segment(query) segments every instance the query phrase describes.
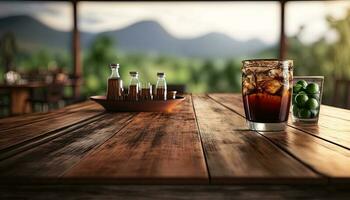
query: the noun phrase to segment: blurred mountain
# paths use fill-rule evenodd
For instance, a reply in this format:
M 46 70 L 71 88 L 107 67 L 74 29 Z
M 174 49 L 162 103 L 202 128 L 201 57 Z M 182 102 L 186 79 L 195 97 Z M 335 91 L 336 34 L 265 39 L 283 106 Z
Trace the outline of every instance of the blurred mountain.
M 239 41 L 232 38 L 224 34 L 213 32 L 215 33 L 210 33 L 196 38 L 190 39 L 183 41 L 182 50 L 186 55 L 201 56 L 210 56 L 218 57 L 222 56 L 226 57 L 228 56 L 251 55 L 256 53 L 268 47 L 266 44 L 259 40 Z
M 173 36 L 169 33 L 158 23 L 154 21 L 140 21 L 124 28 L 100 33 L 99 34 L 110 36 L 114 39 L 119 50 L 126 52 L 148 52 L 184 56 L 211 57 L 221 57 L 245 55 L 251 55 L 264 49 L 268 46 L 259 40 L 239 41 L 221 33 L 211 33 L 198 37 L 187 39 L 180 39 Z M 55 30 L 43 24 L 33 17 L 23 15 L 21 16 L 13 16 L 0 18 L 0 36 L 7 32 L 14 32 L 20 47 L 27 50 L 35 50 L 41 48 L 49 49 L 55 51 L 55 50 L 70 49 L 71 33 Z M 87 48 L 97 35 L 92 33 L 81 32 L 81 43 L 83 48 Z
M 117 41 L 117 45 L 120 49 L 124 51 L 135 52 L 142 52 L 147 51 L 151 52 L 156 53 L 162 52 L 168 54 L 180 54 L 179 44 L 182 41 L 170 35 L 159 23 L 152 21 L 141 21 L 126 27 L 122 29 L 116 30 L 100 33 L 100 34 L 109 36 L 113 38 Z
M 11 32 L 15 35 L 18 45 L 22 48 L 29 50 L 35 48 L 39 48 L 40 46 L 44 46 L 52 48 L 66 48 L 69 44 L 69 38 L 71 34 L 66 32 L 58 31 L 50 28 L 33 18 L 29 16 L 11 16 L 5 17 L 0 19 L 0 36 L 7 32 Z

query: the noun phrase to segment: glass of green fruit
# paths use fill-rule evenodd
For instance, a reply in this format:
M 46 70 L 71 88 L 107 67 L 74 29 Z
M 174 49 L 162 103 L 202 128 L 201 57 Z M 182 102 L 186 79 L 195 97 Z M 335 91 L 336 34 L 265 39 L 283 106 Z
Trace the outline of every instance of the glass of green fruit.
M 293 84 L 292 107 L 292 118 L 293 122 L 317 123 L 320 111 L 320 107 L 322 99 L 323 86 L 324 78 L 323 76 L 295 76 L 293 79 Z

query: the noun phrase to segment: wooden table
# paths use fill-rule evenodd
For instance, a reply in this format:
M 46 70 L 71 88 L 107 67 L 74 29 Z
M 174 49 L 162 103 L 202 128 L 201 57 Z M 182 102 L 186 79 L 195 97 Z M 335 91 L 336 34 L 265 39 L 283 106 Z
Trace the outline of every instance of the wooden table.
M 0 84 L 0 90 L 9 90 L 10 94 L 11 102 L 10 113 L 13 115 L 17 115 L 26 113 L 30 113 L 32 112 L 30 104 L 27 103 L 27 99 L 30 98 L 32 90 L 34 89 L 47 87 L 48 85 L 47 83 L 39 82 L 30 82 L 32 83 L 20 84 Z
M 349 197 L 350 171 L 350 111 L 322 105 L 319 125 L 297 126 L 289 122 L 286 131 L 261 133 L 247 130 L 241 98 L 240 94 L 210 94 L 208 95 L 188 95 L 185 101 L 171 113 L 106 113 L 102 108 L 90 101 L 70 106 L 60 110 L 44 114 L 40 113 L 8 118 L 0 120 L 0 181 L 3 185 L 0 190 L 9 192 L 16 197 L 27 194 L 19 192 L 18 185 L 23 185 L 21 191 L 33 191 L 33 184 L 46 184 L 39 191 L 45 191 L 49 194 L 58 190 L 64 194 L 73 191 L 92 194 L 99 194 L 101 188 L 107 188 L 107 196 L 117 191 L 125 195 L 125 190 L 139 195 L 143 191 L 148 191 L 156 197 L 164 191 L 170 191 L 174 194 L 183 194 L 187 191 L 193 199 L 197 193 L 219 198 L 217 191 L 229 192 L 247 190 L 253 195 L 276 195 L 280 197 L 300 195 L 325 197 L 336 187 L 341 186 L 348 189 L 331 194 L 340 197 Z M 151 184 L 148 186 L 127 186 L 123 184 Z M 84 189 L 73 189 L 81 185 Z M 61 187 L 49 187 L 56 184 Z M 197 185 L 182 188 L 190 184 Z M 261 186 L 248 186 L 252 184 Z M 15 188 L 7 185 L 15 185 Z

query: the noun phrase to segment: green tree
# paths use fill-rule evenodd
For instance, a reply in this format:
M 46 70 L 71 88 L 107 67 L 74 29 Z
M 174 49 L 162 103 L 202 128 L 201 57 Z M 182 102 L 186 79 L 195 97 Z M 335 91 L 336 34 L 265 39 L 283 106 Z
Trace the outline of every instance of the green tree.
M 10 33 L 5 33 L 1 39 L 0 40 L 0 52 L 2 64 L 5 66 L 6 71 L 9 71 L 12 65 L 14 65 L 14 63 L 17 51 L 18 51 L 18 48 L 16 40 L 14 34 L 9 32 Z
M 350 63 L 350 58 L 349 54 L 350 50 L 350 10 L 348 10 L 347 13 L 346 17 L 342 19 L 336 19 L 332 17 L 327 17 L 327 20 L 329 25 L 331 29 L 332 30 L 336 32 L 338 36 L 338 38 L 335 42 L 330 44 L 329 47 L 328 57 L 330 61 L 333 66 L 333 75 L 336 77 L 342 78 L 346 78 L 346 79 L 350 78 L 350 69 L 349 71 Z
M 348 10 L 347 15 L 342 19 L 336 19 L 329 16 L 326 19 L 330 28 L 329 31 L 333 31 L 337 36 L 337 40 L 329 42 L 323 37 L 311 44 L 307 45 L 301 42 L 299 38 L 303 32 L 303 28 L 302 26 L 298 34 L 292 37 L 288 38 L 288 44 L 289 46 L 288 51 L 289 57 L 295 61 L 294 65 L 295 67 L 295 75 L 322 75 L 325 77 L 324 92 L 323 98 L 324 102 L 330 104 L 334 95 L 334 87 L 335 79 L 350 79 L 350 59 L 349 55 L 350 49 L 350 10 Z
M 99 93 L 101 93 L 106 90 L 106 82 L 107 78 L 110 74 L 110 69 L 108 68 L 108 64 L 118 62 L 117 52 L 114 46 L 114 42 L 111 38 L 106 36 L 100 35 L 94 40 L 90 47 L 86 57 L 83 64 L 84 68 L 85 87 L 84 90 L 85 94 L 88 95 Z
M 225 69 L 223 74 L 222 74 L 226 79 L 228 83 L 228 88 L 224 88 L 224 91 L 229 92 L 240 92 L 241 86 L 241 69 L 240 62 L 239 64 L 236 60 L 230 59 L 232 60 L 228 60 L 225 66 Z

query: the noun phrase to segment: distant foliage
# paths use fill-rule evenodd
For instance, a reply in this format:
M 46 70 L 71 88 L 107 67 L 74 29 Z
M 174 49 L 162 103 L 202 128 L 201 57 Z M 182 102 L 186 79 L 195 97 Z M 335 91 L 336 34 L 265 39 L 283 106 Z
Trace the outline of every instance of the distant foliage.
M 11 65 L 12 67 L 14 64 L 16 55 L 18 51 L 18 48 L 16 40 L 14 34 L 10 33 L 5 33 L 0 40 L 0 49 L 1 65 L 3 65 L 7 71 L 11 69 Z
M 349 54 L 350 50 L 350 10 L 348 10 L 346 17 L 342 19 L 335 19 L 331 17 L 327 17 L 327 21 L 331 31 L 333 31 L 337 36 L 336 41 L 328 42 L 325 37 L 321 38 L 317 41 L 309 45 L 304 44 L 299 40 L 300 36 L 303 32 L 303 28 L 301 26 L 300 32 L 296 35 L 288 39 L 288 57 L 294 60 L 295 70 L 295 75 L 321 75 L 325 76 L 324 95 L 324 102 L 328 104 L 332 104 L 332 98 L 334 95 L 334 83 L 336 79 L 350 79 L 350 58 Z
M 109 63 L 117 63 L 121 64 L 120 73 L 126 88 L 130 79 L 128 71 L 139 71 L 141 82 L 150 82 L 155 85 L 156 79 L 156 73 L 162 71 L 166 73 L 166 78 L 169 84 L 186 84 L 188 92 L 198 93 L 211 92 L 240 92 L 241 86 L 241 58 L 223 59 L 208 59 L 192 57 L 179 57 L 168 55 L 158 55 L 143 53 L 126 54 L 119 50 L 116 42 L 109 37 L 103 35 L 96 38 L 87 51 L 83 52 L 83 58 L 84 86 L 83 91 L 84 95 L 104 94 L 106 87 L 106 80 L 110 74 Z M 303 32 L 302 27 L 299 33 L 292 37 L 288 38 L 288 57 L 294 60 L 295 71 L 294 75 L 325 75 L 324 101 L 331 104 L 334 88 L 333 82 L 337 78 L 350 79 L 350 11 L 349 11 L 344 19 L 334 19 L 327 16 L 327 21 L 330 29 L 336 33 L 338 37 L 336 41 L 328 42 L 324 37 L 311 44 L 306 45 L 300 41 L 300 36 Z M 18 48 L 16 40 L 11 34 L 7 34 L 0 39 L 0 51 L 1 55 L 0 60 L 2 66 L 9 66 L 13 65 L 19 72 L 26 72 L 36 70 L 47 70 L 52 66 L 56 66 L 62 68 L 68 73 L 72 73 L 72 61 L 71 52 L 49 53 L 45 49 L 35 52 L 27 52 Z M 276 57 L 278 47 L 276 46 L 267 49 L 252 57 L 259 58 Z M 5 67 L 1 67 L 3 74 Z
M 85 95 L 100 94 L 104 94 L 106 87 L 106 80 L 110 74 L 109 63 L 120 63 L 120 74 L 124 82 L 124 87 L 127 87 L 130 78 L 129 71 L 139 71 L 141 82 L 149 82 L 155 85 L 156 79 L 156 73 L 162 71 L 166 73 L 166 78 L 169 84 L 185 84 L 190 92 L 198 93 L 207 92 L 236 92 L 240 91 L 240 63 L 233 60 L 205 60 L 198 58 L 182 58 L 164 55 L 140 54 L 125 54 L 118 52 L 112 39 L 106 36 L 99 36 L 92 44 L 88 52 L 85 52 L 84 61 Z
M 98 36 L 95 40 L 90 47 L 88 52 L 86 52 L 86 56 L 84 58 L 83 64 L 84 90 L 83 92 L 88 95 L 92 94 L 96 94 L 103 93 L 106 88 L 106 81 L 109 74 L 109 70 L 108 65 L 110 63 L 114 63 L 118 60 L 117 56 L 117 52 L 113 46 L 113 42 L 111 38 L 104 36 Z

